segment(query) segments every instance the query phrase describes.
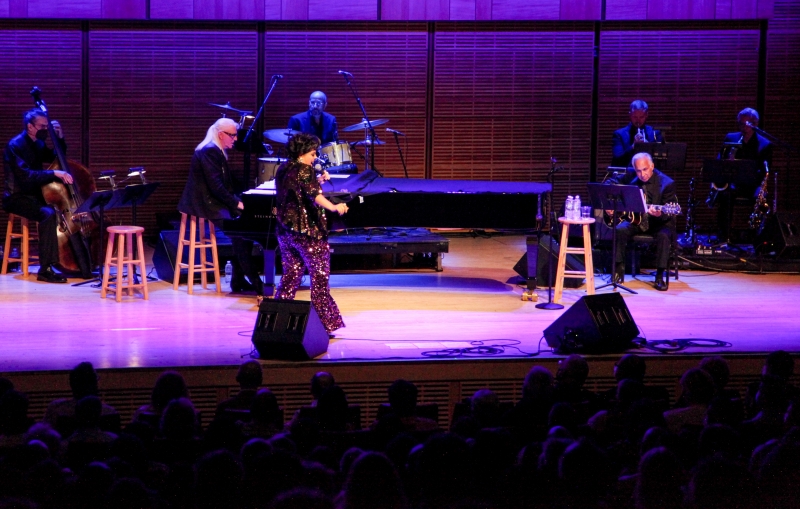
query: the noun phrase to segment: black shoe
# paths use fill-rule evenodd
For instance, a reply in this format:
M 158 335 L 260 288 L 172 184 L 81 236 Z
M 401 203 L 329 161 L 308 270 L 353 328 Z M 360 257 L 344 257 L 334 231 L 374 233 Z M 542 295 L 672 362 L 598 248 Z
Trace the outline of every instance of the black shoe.
M 37 276 L 37 280 L 50 283 L 67 283 L 67 278 L 60 274 L 54 271 L 52 265 L 51 265 L 43 269 L 40 269 Z
M 655 289 L 659 291 L 667 291 L 667 285 L 665 282 L 664 277 L 665 269 L 657 269 L 654 286 Z
M 241 279 L 232 279 L 230 285 L 232 292 L 237 293 L 247 292 L 251 292 L 255 291 L 255 287 L 242 277 Z

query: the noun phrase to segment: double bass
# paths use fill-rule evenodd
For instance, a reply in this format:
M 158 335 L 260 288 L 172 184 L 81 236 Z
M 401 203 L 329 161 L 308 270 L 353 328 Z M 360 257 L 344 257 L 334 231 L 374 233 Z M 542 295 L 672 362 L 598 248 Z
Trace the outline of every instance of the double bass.
M 41 97 L 41 90 L 34 86 L 30 92 L 36 105 L 48 120 L 47 130 L 52 141 L 56 158 L 48 170 L 66 170 L 73 178 L 73 183 L 67 184 L 60 181 L 51 182 L 42 186 L 42 192 L 45 202 L 54 208 L 59 220 L 59 226 L 57 230 L 59 253 L 59 265 L 65 270 L 78 273 L 87 280 L 92 277 L 92 268 L 91 251 L 89 247 L 92 234 L 98 231 L 97 224 L 91 214 L 76 212 L 85 199 L 96 190 L 96 185 L 88 169 L 77 162 L 67 160 L 52 123 L 49 118 L 47 107 Z

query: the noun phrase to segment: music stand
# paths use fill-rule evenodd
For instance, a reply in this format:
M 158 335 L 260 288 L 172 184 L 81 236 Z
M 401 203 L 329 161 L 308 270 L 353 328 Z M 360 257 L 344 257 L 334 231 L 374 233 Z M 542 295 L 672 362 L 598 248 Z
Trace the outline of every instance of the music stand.
M 644 152 L 650 154 L 653 160 L 655 168 L 669 175 L 676 173 L 683 172 L 685 167 L 687 148 L 687 144 L 678 142 L 670 143 L 641 142 L 633 145 L 637 152 Z
M 132 210 L 132 223 L 135 227 L 137 220 L 137 206 L 144 203 L 160 184 L 158 183 L 145 183 L 141 184 L 135 184 L 129 185 L 122 189 L 115 191 L 121 193 L 119 207 L 131 206 Z M 136 267 L 133 266 L 133 280 L 136 285 L 137 282 Z M 138 246 L 134 245 L 134 256 L 138 255 Z M 151 280 L 155 281 L 157 279 L 153 278 Z
M 90 214 L 99 213 L 100 243 L 99 250 L 103 254 L 104 239 L 105 235 L 104 212 L 117 207 L 118 197 L 114 191 L 110 190 L 96 191 L 76 209 L 75 214 Z M 101 260 L 99 272 L 99 277 L 73 284 L 72 286 L 82 286 L 91 283 L 101 281 L 102 273 L 104 265 L 104 260 Z
M 759 161 L 747 160 L 704 159 L 702 169 L 703 181 L 709 183 L 714 183 L 717 187 L 732 183 L 736 187 L 754 188 L 761 184 L 763 178 L 761 174 L 762 165 Z
M 598 290 L 610 286 L 614 289 L 620 288 L 633 294 L 638 293 L 614 281 L 614 272 L 616 263 L 617 237 L 617 224 L 614 224 L 620 212 L 627 212 L 646 213 L 646 206 L 644 196 L 639 186 L 592 183 L 588 183 L 588 190 L 593 208 L 601 210 L 613 210 L 612 221 L 612 250 L 611 273 L 611 282 L 596 288 Z

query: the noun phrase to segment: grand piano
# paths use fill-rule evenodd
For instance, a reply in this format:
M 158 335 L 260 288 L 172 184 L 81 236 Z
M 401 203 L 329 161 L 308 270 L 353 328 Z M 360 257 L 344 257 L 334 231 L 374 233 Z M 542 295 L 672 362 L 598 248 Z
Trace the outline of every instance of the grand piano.
M 551 184 L 534 182 L 506 182 L 463 180 L 441 180 L 384 178 L 372 170 L 344 178 L 333 178 L 322 187 L 326 196 L 335 203 L 346 202 L 350 211 L 342 217 L 328 213 L 331 222 L 331 231 L 349 228 L 386 227 L 460 228 L 469 229 L 536 229 L 541 218 L 542 194 L 551 191 Z M 243 236 L 258 242 L 264 249 L 265 285 L 274 285 L 276 239 L 274 233 L 276 220 L 274 212 L 275 194 L 271 189 L 257 188 L 245 193 L 242 197 L 244 209 L 240 218 L 224 221 L 223 230 L 228 236 Z

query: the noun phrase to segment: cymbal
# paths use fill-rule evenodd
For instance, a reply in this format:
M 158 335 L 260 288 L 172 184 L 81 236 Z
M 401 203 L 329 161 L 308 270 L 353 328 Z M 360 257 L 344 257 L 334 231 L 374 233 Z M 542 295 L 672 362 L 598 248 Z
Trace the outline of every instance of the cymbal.
M 209 105 L 238 113 L 238 114 L 245 115 L 252 113 L 252 111 L 242 110 L 235 108 L 231 106 L 230 102 L 227 102 L 225 105 L 213 103 L 208 103 Z
M 351 142 L 350 145 L 353 146 L 378 145 L 384 145 L 386 142 L 379 140 L 375 140 L 373 144 L 372 140 L 366 139 L 368 140 L 363 140 L 355 142 Z
M 301 131 L 285 128 L 283 129 L 271 129 L 263 131 L 263 136 L 268 139 L 274 142 L 281 143 L 287 143 L 289 138 L 301 132 Z
M 362 121 L 362 122 L 348 126 L 342 129 L 343 132 L 347 132 L 354 131 L 367 128 L 368 126 L 367 121 Z M 379 119 L 377 120 L 372 120 L 371 123 L 373 127 L 387 123 L 390 120 L 386 119 Z

